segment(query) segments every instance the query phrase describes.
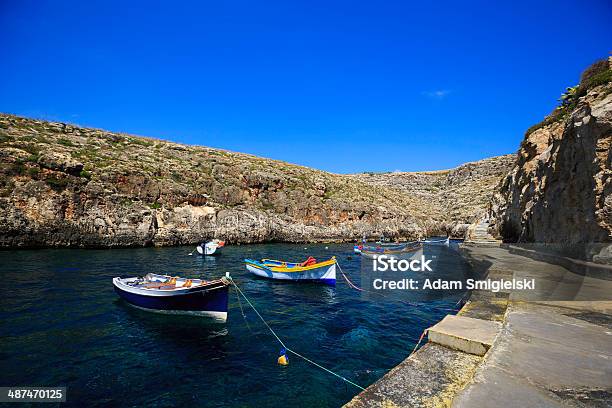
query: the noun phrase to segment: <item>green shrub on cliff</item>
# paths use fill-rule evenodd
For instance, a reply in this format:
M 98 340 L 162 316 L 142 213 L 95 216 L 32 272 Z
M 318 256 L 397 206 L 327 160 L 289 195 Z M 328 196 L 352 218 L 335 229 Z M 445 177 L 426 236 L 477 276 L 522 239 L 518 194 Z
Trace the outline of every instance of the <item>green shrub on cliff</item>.
M 37 156 L 39 155 L 41 150 L 37 145 L 33 144 L 26 144 L 22 146 L 19 147 L 23 150 L 31 154 L 33 156 L 31 157 Z
M 34 163 L 38 163 L 37 162 L 39 158 L 39 154 L 37 153 L 33 153 L 35 154 L 31 154 L 28 158 L 27 161 Z
M 0 177 L 0 197 L 6 197 L 10 196 L 14 188 L 14 183 L 13 179 L 6 177 Z
M 53 176 L 48 178 L 45 181 L 51 188 L 57 191 L 60 191 L 64 189 L 68 184 L 68 180 L 64 178 L 58 178 Z
M 71 141 L 67 139 L 63 138 L 59 138 L 57 141 L 57 143 L 62 145 L 64 146 L 71 147 L 75 147 L 76 145 Z
M 580 78 L 580 85 L 586 82 L 596 75 L 606 72 L 610 69 L 608 59 L 602 59 L 597 61 L 583 71 Z
M 40 168 L 36 167 L 29 167 L 27 171 L 29 176 L 33 178 L 36 178 L 40 173 Z
M 541 128 L 556 122 L 564 120 L 570 115 L 577 105 L 579 98 L 585 96 L 589 90 L 597 86 L 603 85 L 612 82 L 612 69 L 610 69 L 610 63 L 606 60 L 599 60 L 586 69 L 581 76 L 580 84 L 576 86 L 566 88 L 566 92 L 560 97 L 561 106 L 559 106 L 541 122 L 530 127 L 526 132 L 526 136 Z
M 575 86 L 571 87 L 567 87 L 566 90 L 559 99 L 560 103 L 561 102 L 562 106 L 565 106 L 572 103 L 575 98 L 578 88 L 578 86 Z
M 23 163 L 19 162 L 16 162 L 10 167 L 8 171 L 8 175 L 12 175 L 19 176 L 26 174 L 26 168 Z
M 584 96 L 589 90 L 597 86 L 606 84 L 612 82 L 612 71 L 610 68 L 609 70 L 595 74 L 584 81 L 578 88 L 576 95 L 578 97 Z
M 131 144 L 134 144 L 146 147 L 150 147 L 154 145 L 154 142 L 144 139 L 134 138 L 130 138 L 128 139 Z

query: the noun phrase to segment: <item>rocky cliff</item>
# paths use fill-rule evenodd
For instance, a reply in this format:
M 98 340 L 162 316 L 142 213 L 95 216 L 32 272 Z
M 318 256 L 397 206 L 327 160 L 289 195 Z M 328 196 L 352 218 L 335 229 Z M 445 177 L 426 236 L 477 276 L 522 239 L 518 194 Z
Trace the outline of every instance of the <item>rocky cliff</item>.
M 557 108 L 541 123 L 528 130 L 518 152 L 516 164 L 510 173 L 501 182 L 489 208 L 489 217 L 492 223 L 492 231 L 508 242 L 551 242 L 569 244 L 596 242 L 607 242 L 612 240 L 612 153 L 612 73 L 610 61 L 602 60 L 588 68 L 583 74 L 579 85 L 569 89 L 562 99 L 562 105 Z
M 460 237 L 464 235 L 468 226 L 481 218 L 485 215 L 493 189 L 499 182 L 512 168 L 516 161 L 516 155 L 505 155 L 464 164 L 454 169 L 426 172 L 361 173 L 353 175 L 355 179 L 374 186 L 385 186 L 417 198 L 422 202 L 436 209 L 436 219 L 429 220 L 430 229 Z
M 477 178 L 473 191 L 469 192 L 476 163 L 448 172 L 440 179 L 432 173 L 414 174 L 413 189 L 364 182 L 363 177 L 332 174 L 282 162 L 207 147 L 189 146 L 159 140 L 7 115 L 0 116 L 0 247 L 70 246 L 99 247 L 191 244 L 207 238 L 218 237 L 236 243 L 275 241 L 301 242 L 308 241 L 348 240 L 367 235 L 377 236 L 382 233 L 390 237 L 409 239 L 443 231 L 447 226 L 471 220 L 471 211 L 481 211 L 491 186 L 497 183 L 497 172 Z M 441 197 L 445 194 L 444 182 L 465 190 L 471 201 L 456 220 L 440 200 L 432 202 L 429 188 Z

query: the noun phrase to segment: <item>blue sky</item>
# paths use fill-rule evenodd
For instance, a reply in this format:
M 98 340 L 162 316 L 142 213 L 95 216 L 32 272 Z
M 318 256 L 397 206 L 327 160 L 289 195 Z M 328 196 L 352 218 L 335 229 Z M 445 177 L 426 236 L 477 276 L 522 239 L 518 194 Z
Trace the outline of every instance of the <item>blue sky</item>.
M 612 48 L 612 2 L 556 1 L 480 2 L 331 1 L 279 2 L 232 1 L 200 2 L 92 2 L 0 1 L 0 111 L 249 153 L 340 173 L 366 171 L 421 170 L 450 168 L 467 161 L 516 151 L 526 129 L 550 112 L 564 88 L 577 82 L 581 71 L 594 60 L 607 56 Z

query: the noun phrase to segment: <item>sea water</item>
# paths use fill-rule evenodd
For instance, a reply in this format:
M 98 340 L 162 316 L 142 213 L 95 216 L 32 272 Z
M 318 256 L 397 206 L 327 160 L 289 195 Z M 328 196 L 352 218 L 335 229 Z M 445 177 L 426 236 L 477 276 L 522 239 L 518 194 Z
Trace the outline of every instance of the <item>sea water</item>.
M 67 406 L 190 406 L 223 407 L 254 406 L 339 407 L 358 393 L 358 389 L 290 354 L 288 367 L 276 364 L 280 346 L 243 299 L 239 304 L 236 291 L 231 289 L 228 322 L 218 323 L 195 317 L 159 315 L 135 309 L 118 298 L 113 289 L 112 278 L 116 276 L 141 276 L 150 272 L 208 279 L 217 278 L 229 273 L 288 347 L 364 387 L 373 383 L 409 355 L 422 331 L 456 309 L 456 298 L 437 299 L 419 303 L 408 303 L 364 294 L 347 286 L 339 272 L 336 288 L 319 284 L 271 281 L 251 275 L 245 270 L 243 258 L 270 258 L 300 261 L 311 255 L 321 260 L 336 256 L 344 272 L 355 278 L 360 272 L 361 257 L 353 253 L 351 244 L 263 244 L 225 247 L 218 257 L 188 256 L 193 247 L 94 250 L 59 249 L 0 251 L 0 317 L 1 321 L 0 376 L 2 386 L 67 386 Z M 444 250 L 445 268 L 470 268 L 456 252 Z

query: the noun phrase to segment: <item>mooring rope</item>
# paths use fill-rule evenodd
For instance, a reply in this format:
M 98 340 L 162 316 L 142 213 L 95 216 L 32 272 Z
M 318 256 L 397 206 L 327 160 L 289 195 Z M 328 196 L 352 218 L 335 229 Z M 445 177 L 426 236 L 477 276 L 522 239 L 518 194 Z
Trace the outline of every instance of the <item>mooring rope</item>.
M 344 272 L 340 266 L 338 262 L 336 262 L 336 265 L 339 269 L 342 276 L 345 280 L 348 285 L 352 288 L 359 291 L 364 292 L 375 294 L 388 299 L 389 297 L 385 294 L 378 291 L 372 291 L 364 289 L 358 286 L 352 282 Z M 409 301 L 399 300 L 394 300 L 397 302 L 410 306 L 418 306 L 418 304 Z M 453 308 L 437 307 L 436 306 L 436 310 L 457 312 L 458 310 Z
M 285 344 L 272 328 L 270 326 L 251 302 L 246 296 L 240 289 L 234 281 L 234 280 L 230 278 L 231 283 L 233 284 L 239 294 L 243 296 L 246 301 L 251 307 L 264 324 L 269 330 L 277 340 L 283 348 L 287 351 L 303 359 L 309 363 L 329 373 L 358 388 L 361 390 L 365 390 L 366 389 L 357 384 L 317 363 L 304 356 L 288 347 Z
M 356 387 L 362 390 L 362 391 L 366 389 L 362 387 L 355 383 L 336 373 L 328 369 L 313 361 L 302 355 L 291 349 L 287 348 L 286 349 L 286 350 L 303 359 L 308 362 L 329 373 L 335 376 Z
M 354 284 L 343 271 L 338 262 L 336 262 L 336 265 L 339 269 L 341 274 L 349 286 L 350 287 L 356 290 L 369 293 L 375 294 L 385 298 L 389 298 L 386 294 L 382 293 L 379 291 L 373 291 L 361 288 Z M 409 306 L 415 306 L 417 305 L 412 302 L 399 300 L 397 300 L 397 302 L 405 304 Z
M 249 332 L 253 333 L 253 332 L 247 320 L 247 318 L 242 305 L 240 298 L 240 294 L 237 292 L 236 291 L 236 296 L 242 316 L 249 331 Z
M 366 290 L 358 287 L 350 281 L 338 263 L 336 263 L 341 273 L 341 274 L 345 279 L 351 288 L 352 287 L 360 291 L 366 291 Z M 411 357 L 416 351 L 421 342 L 428 331 L 430 329 L 425 329 L 422 333 L 412 352 L 410 353 L 409 357 Z M 373 292 L 371 293 L 376 293 L 382 295 L 380 296 L 385 296 L 382 294 L 377 292 Z M 406 303 L 408 302 L 400 301 L 402 303 Z
M 410 358 L 417 350 L 417 349 L 425 335 L 428 331 L 430 329 L 425 329 L 421 335 L 418 341 L 413 350 L 410 354 L 408 358 Z
M 336 265 L 337 265 L 339 269 L 341 274 L 349 286 L 350 287 L 359 291 L 365 291 L 365 290 L 361 288 L 356 286 L 348 277 L 343 271 L 339 264 L 336 261 Z
M 241 313 L 242 316 L 245 317 L 245 315 L 240 298 L 240 296 L 238 292 L 236 292 L 236 295 L 239 306 Z
M 280 338 L 269 325 L 254 306 L 246 296 L 240 289 L 236 284 L 232 278 L 231 281 L 234 286 L 239 293 L 243 296 L 246 301 L 251 307 L 262 321 L 264 324 L 274 336 L 276 338 L 283 348 L 288 349 L 284 343 Z

